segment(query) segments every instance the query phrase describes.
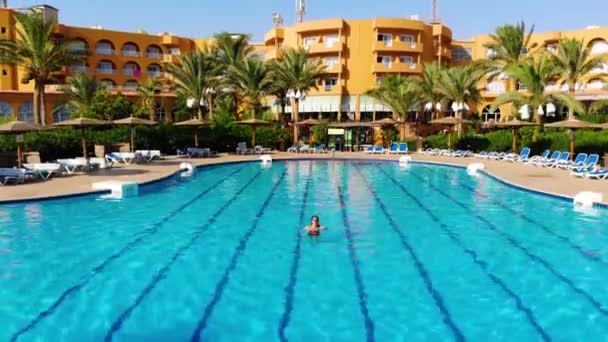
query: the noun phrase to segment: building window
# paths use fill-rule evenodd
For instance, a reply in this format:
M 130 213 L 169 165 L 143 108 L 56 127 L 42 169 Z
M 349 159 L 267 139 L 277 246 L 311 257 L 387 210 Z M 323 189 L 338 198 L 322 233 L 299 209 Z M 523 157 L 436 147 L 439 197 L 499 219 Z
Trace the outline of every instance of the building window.
M 0 101 L 0 120 L 12 120 L 13 118 L 12 108 L 10 104 L 10 103 L 4 101 Z
M 305 37 L 303 40 L 303 46 L 306 50 L 307 49 L 314 44 L 316 44 L 318 40 L 319 39 L 315 36 L 316 37 Z
M 530 50 L 526 47 L 523 47 L 521 53 L 521 54 L 525 56 L 528 55 L 529 51 Z
M 125 82 L 124 87 L 125 89 L 132 90 L 136 90 L 139 86 L 138 82 L 135 80 L 129 80 Z
M 146 50 L 146 57 L 149 58 L 159 59 L 162 58 L 162 50 L 159 46 L 151 45 Z
M 139 57 L 139 49 L 137 45 L 133 43 L 127 43 L 125 44 L 124 44 L 121 50 L 122 55 L 128 57 Z
M 34 122 L 33 103 L 31 101 L 20 103 L 18 115 L 18 120 L 22 121 L 33 122 Z
M 501 81 L 496 81 L 496 80 L 491 82 L 487 85 L 486 90 L 488 93 L 499 94 L 503 93 L 505 91 L 505 87 L 503 82 Z
M 324 37 L 324 39 L 325 47 L 330 48 L 332 48 L 334 45 L 339 43 L 339 36 L 337 35 L 328 35 Z
M 2 34 L 6 34 L 6 27 L 1 27 L 1 31 L 0 31 Z
M 115 55 L 114 47 L 112 43 L 108 41 L 101 41 L 97 43 L 96 48 L 96 54 L 99 55 Z
M 324 79 L 324 87 L 325 91 L 331 91 L 333 87 L 337 85 L 337 79 L 335 78 L 327 78 L 329 79 Z
M 488 48 L 486 52 L 486 57 L 491 58 L 495 56 L 496 55 L 495 51 L 491 48 Z
M 103 80 L 102 80 L 98 83 L 101 83 L 99 84 L 106 87 L 106 89 L 111 90 L 115 87 L 115 85 L 114 81 L 107 79 Z
M 385 46 L 389 47 L 392 46 L 392 34 L 380 33 L 379 35 L 378 33 L 377 39 L 378 41 L 382 41 L 383 42 Z
M 141 70 L 138 64 L 133 62 L 129 62 L 127 63 L 126 63 L 123 69 L 124 76 L 125 75 L 129 76 L 140 77 L 141 75 Z
M 73 73 L 86 73 L 87 71 L 87 67 L 85 63 L 86 62 L 82 62 L 69 66 L 69 71 Z
M 169 48 L 169 54 L 172 55 L 180 55 L 181 53 L 180 49 L 176 47 L 171 47 L 173 48 Z
M 68 111 L 68 106 L 64 105 L 59 105 L 54 109 L 53 114 L 53 122 L 59 122 L 67 120 L 71 117 L 71 114 L 69 110 Z
M 411 66 L 412 65 L 414 64 L 412 56 L 400 56 L 399 58 L 399 62 L 402 64 L 406 64 Z
M 517 90 L 519 91 L 523 91 L 521 92 L 527 91 L 527 86 L 525 84 L 518 82 L 517 85 Z
M 460 46 L 455 46 L 457 47 L 452 48 L 452 59 L 456 61 L 468 61 L 472 60 L 472 49 L 470 48 L 464 48 Z
M 591 49 L 591 54 L 601 54 L 608 53 L 608 42 L 602 39 L 599 39 L 592 42 Z
M 492 113 L 490 104 L 483 109 L 482 114 L 482 118 L 484 122 L 497 122 L 500 120 L 501 114 L 500 110 L 501 109 L 497 108 Z
M 7 76 L 8 74 L 7 70 L 6 69 L 2 69 L 2 74 L 3 76 Z
M 84 53 L 87 51 L 87 47 L 85 42 L 81 40 L 75 40 L 68 43 L 68 50 L 73 53 Z
M 147 75 L 151 77 L 156 77 L 160 76 L 161 72 L 161 68 L 160 65 L 156 64 L 150 64 L 147 68 Z
M 161 103 L 157 103 L 156 106 L 156 118 L 158 122 L 165 122 L 166 120 L 166 113 L 164 108 Z
M 546 46 L 546 50 L 551 53 L 554 54 L 558 53 L 557 52 L 557 48 L 555 44 L 549 44 Z
M 415 43 L 414 36 L 407 34 L 402 34 L 399 36 L 401 41 L 407 44 L 412 47 L 415 47 Z
M 108 61 L 100 61 L 97 66 L 96 71 L 97 73 L 102 74 L 113 74 L 114 72 L 114 66 L 112 62 Z
M 323 59 L 323 63 L 325 67 L 329 69 L 333 67 L 334 65 L 338 65 L 339 63 L 339 58 L 336 56 L 332 57 L 327 57 Z
M 389 56 L 378 56 L 377 59 L 377 63 L 381 63 L 387 68 L 391 68 L 391 57 Z

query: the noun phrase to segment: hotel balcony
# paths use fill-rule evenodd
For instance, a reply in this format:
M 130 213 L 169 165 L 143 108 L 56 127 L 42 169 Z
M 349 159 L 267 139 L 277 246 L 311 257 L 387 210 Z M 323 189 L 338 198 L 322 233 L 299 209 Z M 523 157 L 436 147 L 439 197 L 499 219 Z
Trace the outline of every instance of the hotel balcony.
M 413 43 L 405 42 L 397 40 L 393 40 L 389 45 L 382 41 L 375 41 L 373 48 L 374 52 L 401 52 L 422 53 L 423 51 L 423 43 Z
M 162 59 L 162 63 L 174 64 L 178 63 L 180 55 L 169 54 L 165 54 Z
M 275 59 L 277 58 L 279 53 L 278 53 L 276 49 L 273 48 L 265 52 L 264 56 L 265 60 L 270 60 Z
M 313 54 L 334 53 L 338 53 L 344 51 L 345 45 L 342 37 L 339 42 L 334 42 L 333 44 L 319 43 L 312 44 L 307 47 L 308 54 Z
M 411 64 L 401 63 L 374 63 L 372 67 L 372 73 L 422 73 L 422 68 L 421 64 L 417 64 L 415 63 Z
M 166 34 L 162 36 L 161 44 L 166 45 L 179 45 L 180 41 L 179 37 L 172 35 Z
M 323 71 L 323 73 L 330 74 L 339 74 L 344 72 L 345 67 L 343 63 L 336 63 L 338 64 L 326 65 Z
M 57 24 L 54 26 L 53 33 L 54 35 L 59 36 L 65 36 L 67 29 L 65 25 L 61 24 Z
M 265 34 L 264 39 L 265 45 L 274 45 L 275 41 L 282 42 L 284 39 L 284 29 L 282 28 L 273 28 L 272 30 Z
M 160 52 L 147 51 L 145 56 L 147 57 L 145 58 L 156 59 L 161 59 L 163 58 L 163 54 Z
M 426 29 L 426 25 L 423 21 L 414 19 L 409 19 L 387 18 L 375 18 L 373 22 L 373 29 L 386 29 L 409 30 L 423 31 Z
M 112 49 L 96 49 L 95 52 L 96 55 L 107 56 L 112 56 L 116 55 L 116 50 Z
M 116 69 L 102 68 L 97 68 L 96 71 L 97 74 L 110 75 L 112 75 L 116 73 Z
M 444 57 L 450 59 L 452 58 L 452 53 L 451 48 L 447 47 L 441 47 L 443 48 L 435 47 L 435 56 L 437 57 L 439 56 Z

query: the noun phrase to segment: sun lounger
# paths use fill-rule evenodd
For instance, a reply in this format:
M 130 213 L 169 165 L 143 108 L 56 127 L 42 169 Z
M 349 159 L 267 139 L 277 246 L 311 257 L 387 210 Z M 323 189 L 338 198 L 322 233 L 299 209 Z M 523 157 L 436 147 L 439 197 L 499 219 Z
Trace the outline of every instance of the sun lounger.
M 72 174 L 77 171 L 86 169 L 87 168 L 89 164 L 87 160 L 83 158 L 79 159 L 77 158 L 73 158 L 71 159 L 59 159 L 58 158 L 57 163 L 61 164 L 61 165 L 68 174 Z
M 587 173 L 593 171 L 597 166 L 598 161 L 599 163 L 599 155 L 597 154 L 592 154 L 588 156 L 588 158 L 581 164 L 575 164 L 571 166 L 571 170 L 570 174 L 574 176 L 582 177 L 583 176 Z M 578 160 L 578 155 L 577 158 Z
M 5 185 L 11 183 L 16 184 L 23 183 L 29 178 L 35 178 L 38 174 L 30 170 L 25 169 L 21 168 L 0 168 L 0 184 Z
M 314 153 L 318 153 L 322 154 L 324 153 L 328 153 L 327 150 L 323 144 L 318 144 L 320 145 L 316 145 L 313 151 Z
M 482 151 L 480 152 L 473 155 L 477 158 L 486 159 L 490 158 L 489 157 L 489 154 L 485 151 Z
M 451 157 L 455 157 L 460 158 L 469 157 L 473 154 L 470 151 L 466 150 L 457 150 L 452 152 L 448 155 Z
M 502 152 L 498 153 L 499 152 L 491 152 L 489 155 L 489 159 L 494 160 L 501 160 L 505 158 L 507 156 L 506 153 Z
M 269 148 L 264 147 L 260 145 L 256 145 L 255 147 L 254 145 L 254 153 L 257 154 L 266 154 L 271 153 L 271 149 Z
M 303 144 L 300 148 L 298 152 L 301 153 L 309 153 L 310 151 L 310 146 L 307 144 Z
M 570 152 L 562 152 L 559 159 L 552 165 L 546 167 L 561 167 L 570 165 Z
M 112 161 L 114 163 L 119 163 L 130 164 L 136 160 L 137 156 L 135 153 L 129 152 L 111 152 L 111 153 L 105 155 L 106 160 Z
M 398 154 L 398 143 L 394 142 L 390 145 L 388 152 L 390 154 Z
M 63 169 L 65 169 L 64 165 L 57 163 L 35 163 L 31 164 L 24 164 L 24 167 L 34 173 L 39 177 L 44 180 L 48 180 L 50 178 L 54 175 L 61 174 Z
M 376 145 L 374 148 L 374 154 L 384 154 L 385 152 L 384 147 L 381 145 Z
M 591 179 L 604 180 L 608 178 L 608 169 L 597 169 L 599 170 L 595 170 L 585 173 L 585 177 Z
M 236 154 L 241 154 L 243 155 L 248 154 L 252 154 L 254 153 L 254 149 L 248 148 L 246 142 L 239 142 L 237 145 L 236 150 Z
M 526 160 L 521 162 L 522 164 L 529 165 L 534 165 L 539 162 L 546 161 L 549 156 L 550 152 L 551 151 L 547 149 L 540 155 L 536 155 L 531 157 Z
M 367 145 L 367 148 L 365 152 L 369 154 L 373 154 L 374 152 L 374 147 L 373 145 L 369 145 L 368 147 Z
M 561 152 L 559 151 L 554 151 L 551 155 L 549 159 L 541 160 L 536 163 L 537 166 L 553 165 L 559 159 L 561 155 Z
M 407 143 L 401 142 L 403 143 L 399 143 L 399 149 L 398 154 L 408 154 L 409 150 Z
M 299 146 L 298 145 L 294 145 L 290 147 L 287 150 L 287 152 L 292 153 L 297 153 L 299 149 Z
M 530 152 L 530 148 L 525 147 L 527 148 L 523 148 L 520 152 L 520 154 L 511 153 L 505 156 L 504 160 L 506 161 L 515 162 L 523 162 L 527 160 L 528 160 Z
M 157 159 L 161 159 L 162 157 L 160 150 L 137 150 L 136 149 L 135 154 L 140 156 L 147 162 L 153 161 L 153 160 Z
M 556 167 L 564 169 L 580 168 L 584 166 L 585 166 L 588 155 L 585 153 L 579 153 L 573 162 L 567 161 L 569 162 L 559 163 L 556 166 Z

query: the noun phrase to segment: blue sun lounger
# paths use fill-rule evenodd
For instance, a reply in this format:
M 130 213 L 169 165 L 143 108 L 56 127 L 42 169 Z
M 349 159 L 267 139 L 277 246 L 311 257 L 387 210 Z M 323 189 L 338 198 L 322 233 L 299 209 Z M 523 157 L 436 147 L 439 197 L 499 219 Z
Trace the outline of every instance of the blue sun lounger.
M 389 154 L 397 154 L 398 152 L 398 143 L 394 142 L 392 143 L 391 144 L 389 150 Z
M 382 154 L 386 151 L 384 151 L 384 147 L 381 145 L 376 145 L 374 148 L 374 154 Z
M 399 144 L 399 147 L 398 154 L 408 154 L 409 149 L 408 148 L 408 144 L 404 142 L 403 142 Z
M 571 163 L 566 163 L 558 164 L 557 167 L 559 168 L 568 169 L 572 169 L 584 167 L 586 165 L 586 161 L 588 156 L 586 153 L 579 153 L 576 157 L 574 161 Z

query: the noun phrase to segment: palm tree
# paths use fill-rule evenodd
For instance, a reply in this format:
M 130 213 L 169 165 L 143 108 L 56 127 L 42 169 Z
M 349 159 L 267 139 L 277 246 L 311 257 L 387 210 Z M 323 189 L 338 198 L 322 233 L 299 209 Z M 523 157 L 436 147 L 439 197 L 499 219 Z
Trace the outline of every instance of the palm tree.
M 604 54 L 593 56 L 591 54 L 591 49 L 589 46 L 585 47 L 583 40 L 578 40 L 574 38 L 567 38 L 559 41 L 556 52 L 553 56 L 553 60 L 560 80 L 568 84 L 568 92 L 574 98 L 577 84 L 592 75 L 593 70 L 602 66 L 604 62 L 608 61 L 608 55 Z M 574 109 L 569 107 L 569 118 L 573 118 L 574 114 Z
M 546 54 L 544 54 L 536 60 L 527 60 L 511 66 L 507 69 L 508 73 L 519 83 L 526 86 L 527 91 L 512 91 L 504 93 L 498 96 L 494 102 L 492 107 L 496 107 L 502 104 L 510 103 L 517 107 L 527 105 L 529 110 L 533 112 L 535 122 L 541 125 L 542 119 L 543 107 L 550 103 L 554 102 L 565 105 L 569 108 L 582 113 L 584 109 L 580 102 L 575 99 L 571 95 L 564 93 L 547 94 L 544 88 L 558 76 L 558 70 L 552 62 L 552 58 Z M 534 139 L 537 141 L 540 133 L 540 126 L 535 131 Z
M 17 39 L 13 41 L 5 39 L 0 40 L 0 64 L 17 65 L 25 71 L 21 82 L 26 83 L 33 80 L 34 84 L 33 99 L 34 122 L 45 124 L 44 101 L 44 85 L 53 80 L 55 73 L 61 70 L 64 66 L 72 64 L 83 59 L 83 55 L 70 51 L 65 41 L 57 41 L 53 39 L 53 33 L 56 23 L 53 19 L 43 18 L 41 13 L 32 11 L 31 13 L 25 13 L 15 12 L 14 14 L 18 22 Z
M 270 91 L 272 83 L 265 63 L 256 58 L 247 58 L 241 63 L 230 67 L 228 73 L 234 81 L 237 88 L 250 105 L 252 109 L 253 118 L 255 119 L 261 108 L 261 99 Z
M 95 76 L 79 73 L 68 79 L 68 85 L 62 89 L 69 101 L 65 104 L 74 117 L 84 117 L 90 115 L 93 111 L 93 107 L 95 103 L 96 97 L 99 87 Z
M 283 51 L 278 60 L 273 64 L 272 71 L 273 82 L 282 85 L 286 91 L 286 95 L 290 100 L 292 115 L 292 122 L 298 122 L 298 104 L 303 95 L 312 88 L 317 88 L 317 82 L 321 77 L 324 69 L 319 59 L 309 59 L 306 50 L 302 48 L 298 49 L 290 49 Z M 298 138 L 298 132 L 297 125 L 294 125 L 294 143 L 296 143 Z
M 390 75 L 383 78 L 380 85 L 376 88 L 369 90 L 366 94 L 372 97 L 390 107 L 395 115 L 405 123 L 409 112 L 416 111 L 423 99 L 420 89 L 415 80 L 407 78 L 401 75 Z M 404 135 L 405 131 L 401 129 L 401 140 L 405 139 Z
M 439 82 L 439 78 L 441 74 L 441 66 L 435 63 L 424 66 L 422 78 L 415 83 L 420 93 L 421 98 L 426 104 L 430 104 L 431 108 L 431 119 L 434 119 L 438 117 L 438 110 L 437 105 L 441 105 L 443 99 L 443 95 L 437 91 L 437 83 Z
M 156 121 L 156 99 L 157 95 L 160 91 L 160 88 L 157 83 L 154 79 L 151 78 L 146 81 L 147 82 L 143 85 L 138 86 L 137 92 L 140 98 L 139 100 L 139 104 L 143 111 L 148 114 L 150 120 Z
M 225 32 L 214 35 L 216 44 L 215 47 L 215 54 L 217 62 L 224 67 L 224 70 L 235 67 L 242 62 L 253 53 L 253 48 L 249 43 L 249 36 L 245 35 L 235 35 Z M 225 75 L 222 79 L 224 87 L 224 92 L 232 95 L 235 108 L 235 116 L 238 116 L 238 104 L 239 100 L 237 91 L 236 90 L 236 81 L 230 78 L 230 75 Z
M 488 56 L 494 67 L 493 69 L 494 75 L 504 71 L 510 66 L 518 63 L 528 58 L 532 55 L 532 49 L 536 48 L 536 44 L 531 43 L 532 35 L 534 31 L 534 26 L 531 27 L 529 31 L 526 31 L 526 26 L 524 22 L 520 22 L 515 25 L 509 24 L 497 27 L 494 33 L 490 35 L 491 42 L 484 46 L 492 51 Z
M 457 66 L 441 70 L 435 90 L 439 94 L 445 99 L 453 102 L 453 107 L 457 118 L 462 119 L 464 114 L 467 110 L 468 104 L 476 103 L 482 98 L 478 84 L 486 76 L 486 69 L 484 64 L 474 64 L 463 66 Z M 462 137 L 462 125 L 458 124 L 458 137 Z
M 213 57 L 198 50 L 190 54 L 180 56 L 177 63 L 168 65 L 166 70 L 172 77 L 172 81 L 176 89 L 177 94 L 191 101 L 197 110 L 197 118 L 203 120 L 203 113 L 200 105 L 201 101 L 205 96 L 205 91 L 208 87 L 211 78 L 215 77 L 216 73 L 216 66 L 213 60 Z

